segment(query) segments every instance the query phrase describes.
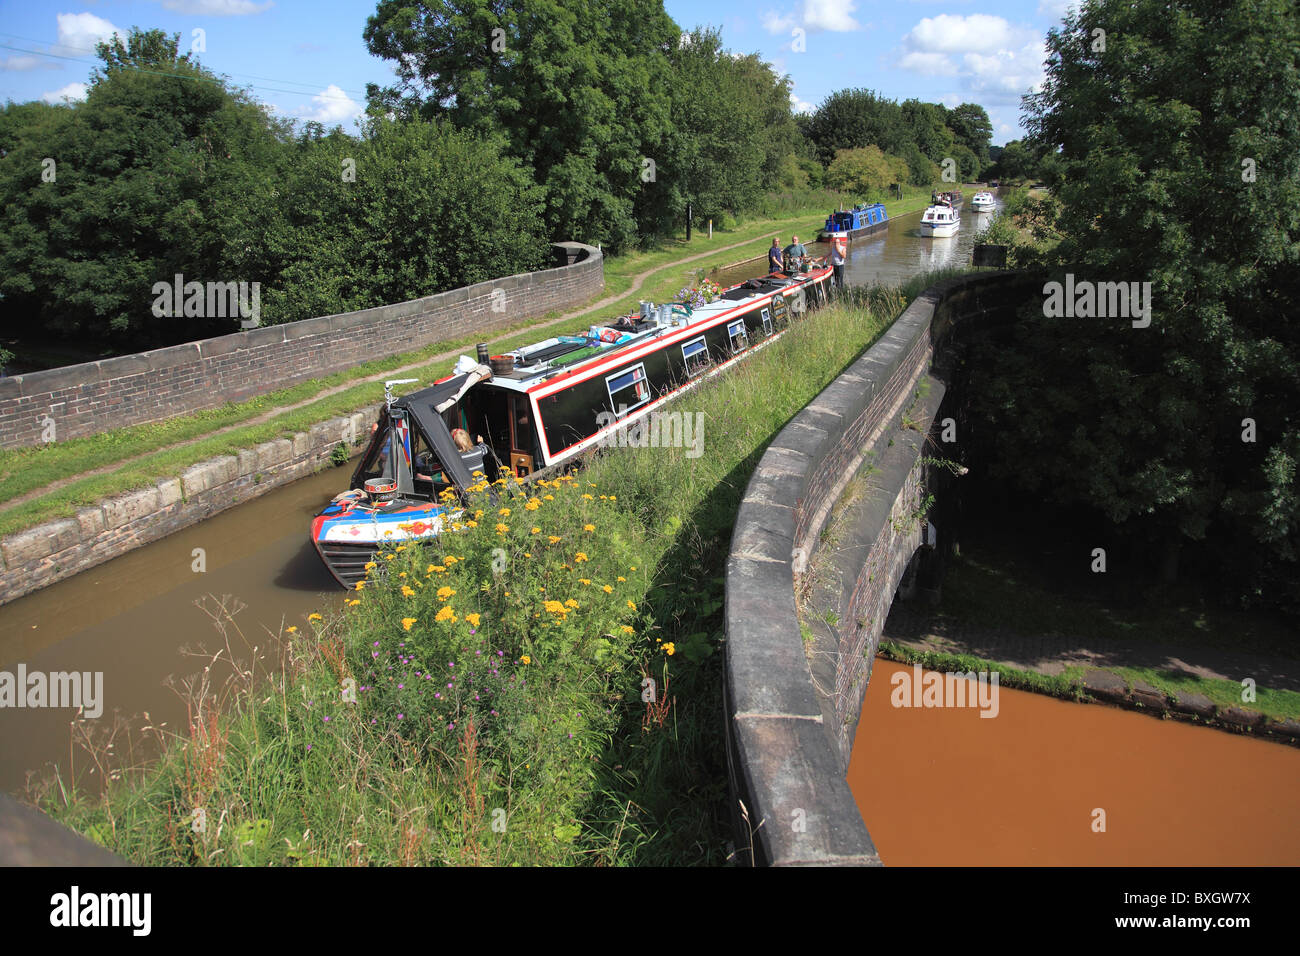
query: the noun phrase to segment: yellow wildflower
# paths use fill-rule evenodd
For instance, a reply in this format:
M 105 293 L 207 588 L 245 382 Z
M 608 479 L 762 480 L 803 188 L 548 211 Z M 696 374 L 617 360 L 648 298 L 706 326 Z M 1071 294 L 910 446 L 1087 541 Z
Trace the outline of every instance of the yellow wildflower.
M 608 594 L 613 592 L 613 587 L 607 584 L 602 586 L 602 590 Z
M 476 520 L 469 520 L 466 524 L 467 527 L 471 528 L 475 528 L 479 525 Z
M 565 606 L 560 601 L 549 600 L 544 603 L 545 610 L 551 613 L 563 614 L 567 613 Z
M 453 623 L 456 621 L 456 617 L 452 608 L 448 604 L 447 606 L 442 607 L 434 619 L 437 621 L 447 621 Z
M 576 609 L 580 606 L 574 599 L 568 599 L 565 603 L 568 607 Z
M 581 578 L 579 580 L 581 584 L 586 585 L 591 585 L 591 579 Z
M 497 523 L 495 529 L 498 534 L 504 534 L 509 531 L 509 526 L 503 523 Z
M 558 543 L 561 539 L 561 538 L 553 535 L 548 537 L 548 542 L 552 544 Z
M 531 659 L 529 655 L 523 655 L 520 659 L 521 663 L 526 666 L 531 664 Z
M 593 524 L 585 524 L 583 530 L 589 532 L 594 532 L 596 529 Z
M 510 508 L 502 508 L 497 512 L 501 516 L 506 517 L 510 516 L 511 512 Z
M 318 613 L 313 613 L 308 616 L 308 621 L 315 620 L 323 620 L 323 616 Z
M 634 602 L 628 599 L 626 602 L 628 609 L 636 610 L 636 606 Z
M 547 494 L 543 496 L 545 500 L 549 501 L 553 501 L 554 499 L 553 495 Z
M 417 619 L 408 617 L 409 618 L 403 618 L 401 622 L 405 631 L 410 631 L 414 623 L 416 623 Z
M 371 570 L 377 567 L 377 563 L 372 561 L 365 564 L 363 568 L 367 571 Z
M 578 563 L 588 561 L 588 558 L 585 552 L 578 552 L 575 556 L 575 562 Z
M 635 633 L 635 629 L 628 625 L 622 625 L 621 628 L 622 632 L 630 635 Z
M 353 599 L 346 602 L 350 606 L 357 606 L 361 604 L 361 601 L 358 599 Z
M 671 657 L 675 652 L 675 646 L 673 642 L 669 642 L 662 645 L 662 649 Z
M 585 492 L 581 497 L 585 500 L 594 500 L 593 496 Z
M 626 582 L 627 579 L 621 576 L 618 576 L 617 579 L 618 582 Z
M 446 601 L 452 596 L 456 594 L 455 589 L 447 586 L 443 586 L 437 590 L 437 597 L 442 601 Z
M 472 627 L 478 627 L 480 622 L 480 615 L 476 613 L 465 614 L 465 619 Z
M 531 533 L 533 534 L 537 534 L 541 531 L 540 527 L 532 527 L 531 529 Z
M 296 626 L 291 626 L 287 628 L 287 632 L 291 634 L 296 633 L 298 629 Z
M 360 591 L 364 589 L 365 581 L 359 581 L 356 583 L 355 590 Z

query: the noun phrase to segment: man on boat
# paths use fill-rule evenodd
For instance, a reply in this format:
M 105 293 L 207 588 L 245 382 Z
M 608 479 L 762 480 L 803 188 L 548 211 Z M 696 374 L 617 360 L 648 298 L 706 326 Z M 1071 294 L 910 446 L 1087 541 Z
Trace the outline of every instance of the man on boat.
M 844 287 L 844 271 L 845 257 L 840 248 L 840 243 L 833 238 L 831 242 L 831 246 L 829 260 L 833 268 L 833 280 L 836 288 L 842 291 Z
M 777 237 L 774 237 L 772 244 L 768 252 L 768 258 L 769 272 L 772 273 L 781 271 L 783 267 L 782 251 Z
M 798 236 L 793 235 L 791 244 L 785 248 L 783 255 L 784 261 L 784 272 L 796 272 L 807 257 L 806 249 L 799 241 Z

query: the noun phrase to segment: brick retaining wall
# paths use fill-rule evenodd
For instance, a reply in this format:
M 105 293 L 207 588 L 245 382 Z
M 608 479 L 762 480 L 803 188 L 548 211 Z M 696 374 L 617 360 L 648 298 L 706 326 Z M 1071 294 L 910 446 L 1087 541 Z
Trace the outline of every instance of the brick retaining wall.
M 550 269 L 496 279 L 407 302 L 258 329 L 100 361 L 0 379 L 0 448 L 40 445 L 46 424 L 52 423 L 58 440 L 81 437 L 129 425 L 141 424 L 242 400 L 374 360 L 422 348 L 432 342 L 494 332 L 533 317 L 585 303 L 604 288 L 602 252 L 579 243 L 555 243 L 555 252 L 566 264 Z

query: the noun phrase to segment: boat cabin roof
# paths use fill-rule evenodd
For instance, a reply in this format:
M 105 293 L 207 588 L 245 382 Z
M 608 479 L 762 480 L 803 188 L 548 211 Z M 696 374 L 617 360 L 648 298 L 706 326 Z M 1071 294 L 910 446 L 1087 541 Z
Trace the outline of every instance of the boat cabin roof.
M 725 290 L 711 302 L 693 308 L 681 302 L 663 303 L 673 309 L 669 320 L 660 319 L 657 307 L 648 317 L 637 314 L 616 317 L 601 325 L 592 325 L 585 332 L 556 336 L 506 352 L 515 358 L 515 367 L 508 373 L 494 373 L 490 384 L 518 391 L 525 391 L 562 372 L 570 371 L 587 362 L 601 361 L 619 352 L 644 343 L 669 332 L 708 322 L 723 313 L 732 311 L 748 300 L 768 297 L 792 286 L 802 284 L 810 275 L 796 273 L 792 275 L 771 275 L 748 280 Z

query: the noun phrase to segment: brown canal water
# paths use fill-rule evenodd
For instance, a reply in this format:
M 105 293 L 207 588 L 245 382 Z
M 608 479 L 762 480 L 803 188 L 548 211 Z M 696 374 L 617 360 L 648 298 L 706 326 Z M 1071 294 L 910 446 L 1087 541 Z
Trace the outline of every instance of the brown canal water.
M 309 519 L 348 483 L 348 468 L 329 468 L 0 608 L 0 669 L 14 674 L 20 661 L 30 672 L 72 671 L 102 673 L 102 716 L 92 723 L 103 729 L 112 724 L 115 709 L 125 718 L 147 711 L 154 726 L 183 727 L 187 716 L 183 701 L 163 682 L 200 672 L 206 660 L 181 654 L 181 648 L 202 646 L 213 652 L 225 645 L 208 615 L 194 603 L 208 596 L 230 595 L 246 606 L 233 619 L 250 645 L 268 646 L 267 632 L 304 624 L 306 615 L 338 600 L 341 593 L 309 542 Z M 0 709 L 0 789 L 14 794 L 22 789 L 29 771 L 39 771 L 49 762 L 68 767 L 74 709 Z M 207 570 L 193 571 L 195 549 L 202 548 Z M 74 753 L 77 768 L 89 766 L 84 752 Z M 235 637 L 236 651 L 246 657 L 246 646 Z M 115 752 L 122 755 L 126 744 L 119 739 Z
M 1003 207 L 1002 198 L 996 198 L 995 210 L 976 214 L 969 207 L 970 191 L 962 211 L 962 225 L 955 236 L 944 238 L 922 238 L 919 229 L 921 210 L 889 220 L 886 229 L 875 234 L 850 240 L 845 272 L 845 283 L 852 285 L 899 285 L 919 273 L 951 266 L 970 266 L 976 234 L 986 227 Z M 721 270 L 709 276 L 723 287 L 743 281 L 765 267 L 765 261 L 759 260 Z M 830 251 L 827 244 L 814 241 L 815 233 L 802 237 L 810 255 L 820 256 Z M 782 235 L 777 237 L 783 247 L 790 242 L 790 235 Z
M 978 707 L 893 707 L 895 674 L 913 675 L 912 667 L 877 658 L 864 703 L 847 777 L 860 810 L 885 865 L 1183 866 L 1300 865 L 1300 750 L 1289 746 L 1099 705 L 1075 703 L 998 687 L 996 717 L 981 717 Z M 1105 832 L 1094 832 L 1098 809 L 1104 811 Z

